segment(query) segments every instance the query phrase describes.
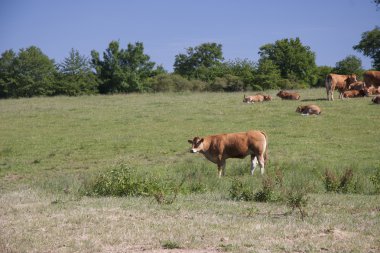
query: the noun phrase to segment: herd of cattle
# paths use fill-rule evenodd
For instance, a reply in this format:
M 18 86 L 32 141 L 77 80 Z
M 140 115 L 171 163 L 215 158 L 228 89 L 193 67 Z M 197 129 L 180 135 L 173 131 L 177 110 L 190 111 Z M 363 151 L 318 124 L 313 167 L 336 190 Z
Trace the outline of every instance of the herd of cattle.
M 219 177 L 225 174 L 226 159 L 231 158 L 244 158 L 249 155 L 251 156 L 251 175 L 253 175 L 255 168 L 258 162 L 262 174 L 264 174 L 264 168 L 267 157 L 268 144 L 267 135 L 262 131 L 251 130 L 247 132 L 220 134 L 203 137 L 195 137 L 188 141 L 192 146 L 190 152 L 203 154 L 207 159 L 217 165 Z M 339 93 L 339 99 L 373 95 L 377 95 L 372 100 L 375 104 L 380 104 L 380 71 L 366 71 L 363 75 L 363 81 L 358 81 L 355 75 L 345 75 L 329 74 L 326 78 L 326 82 L 327 100 L 334 100 L 333 95 L 335 88 Z M 313 114 L 318 115 L 321 113 L 321 109 L 316 105 L 307 105 L 297 107 L 296 111 L 305 115 Z M 258 94 L 253 96 L 244 96 L 243 102 L 250 103 L 268 101 L 272 100 L 272 96 Z M 277 96 L 283 99 L 300 100 L 300 95 L 295 92 L 279 91 Z

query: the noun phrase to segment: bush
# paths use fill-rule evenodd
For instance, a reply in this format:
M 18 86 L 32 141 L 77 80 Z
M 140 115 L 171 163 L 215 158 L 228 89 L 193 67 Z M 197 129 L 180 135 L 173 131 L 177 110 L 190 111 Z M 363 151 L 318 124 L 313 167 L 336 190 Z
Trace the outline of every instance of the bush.
M 353 180 L 353 170 L 351 169 L 346 169 L 344 173 L 341 177 L 339 177 L 332 171 L 328 169 L 325 170 L 324 179 L 324 185 L 327 192 L 347 193 L 354 192 L 355 190 L 355 184 Z
M 254 196 L 253 191 L 250 187 L 244 184 L 243 183 L 243 182 L 238 179 L 233 179 L 229 192 L 230 196 L 231 199 L 237 201 L 250 201 L 254 200 Z
M 375 193 L 380 193 L 380 170 L 377 170 L 376 174 L 371 176 L 370 175 L 370 180 L 373 184 L 375 188 Z
M 307 214 L 305 210 L 306 207 L 309 200 L 308 196 L 307 195 L 309 191 L 308 183 L 296 180 L 293 180 L 293 181 L 289 187 L 285 191 L 285 200 L 287 205 L 292 208 L 292 213 L 295 209 L 299 210 L 301 215 L 301 219 L 304 220 L 304 218 Z

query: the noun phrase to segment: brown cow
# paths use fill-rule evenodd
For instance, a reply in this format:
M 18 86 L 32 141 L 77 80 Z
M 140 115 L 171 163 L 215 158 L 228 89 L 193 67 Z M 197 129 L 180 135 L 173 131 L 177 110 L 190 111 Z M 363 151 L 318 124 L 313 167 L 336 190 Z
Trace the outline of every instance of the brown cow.
M 364 71 L 363 77 L 365 84 L 367 88 L 371 87 L 372 85 L 376 88 L 378 88 L 380 85 L 380 71 L 366 71 L 365 73 Z
M 210 161 L 217 164 L 219 177 L 225 174 L 226 159 L 231 158 L 244 158 L 249 155 L 251 155 L 251 176 L 253 174 L 258 161 L 262 175 L 264 172 L 264 165 L 267 158 L 267 147 L 268 143 L 266 134 L 264 132 L 252 130 L 247 132 L 233 133 L 222 134 L 207 136 L 202 138 L 200 137 L 194 137 L 193 140 L 188 140 L 189 143 L 192 144 L 191 153 L 201 153 Z
M 363 90 L 365 89 L 365 85 L 364 81 L 357 81 L 355 82 L 350 84 L 349 86 L 349 90 Z
M 367 96 L 367 92 L 364 90 L 348 90 L 343 92 L 343 97 L 346 98 L 362 97 Z
M 299 100 L 300 96 L 298 93 L 294 92 L 289 92 L 281 90 L 281 91 L 277 93 L 277 96 L 283 99 L 292 100 Z
M 244 95 L 243 102 L 247 103 L 251 103 L 258 102 L 268 101 L 272 100 L 272 97 L 269 95 L 263 95 L 259 94 L 252 96 L 248 96 L 246 97 L 244 93 Z
M 310 104 L 312 105 L 299 106 L 297 107 L 296 112 L 298 112 L 304 115 L 308 115 L 313 114 L 317 115 L 321 114 L 321 109 L 316 105 Z
M 327 95 L 327 99 L 330 100 L 334 100 L 333 95 L 335 89 L 337 89 L 339 93 L 339 98 L 343 99 L 343 92 L 348 89 L 350 84 L 355 82 L 357 81 L 356 76 L 355 74 L 349 75 L 348 75 L 329 74 L 326 78 L 325 83 Z
M 380 104 L 380 96 L 379 95 L 375 97 L 372 99 L 372 102 L 376 104 Z
M 366 87 L 366 88 L 368 95 L 375 95 L 380 94 L 380 87 L 375 88 L 375 86 L 371 85 L 370 87 Z

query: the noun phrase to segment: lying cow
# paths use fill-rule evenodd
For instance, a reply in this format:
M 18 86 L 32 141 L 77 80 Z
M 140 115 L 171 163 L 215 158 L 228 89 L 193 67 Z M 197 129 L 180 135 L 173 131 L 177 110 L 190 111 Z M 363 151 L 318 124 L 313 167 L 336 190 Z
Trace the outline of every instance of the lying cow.
M 367 91 L 368 95 L 375 95 L 380 94 L 380 86 L 376 88 L 375 86 L 371 85 L 368 89 L 367 87 Z
M 349 86 L 349 90 L 364 90 L 365 88 L 366 87 L 364 82 L 362 81 L 356 81 L 358 82 L 351 83 Z
M 272 97 L 269 95 L 263 95 L 259 94 L 252 96 L 245 96 L 245 93 L 244 95 L 243 102 L 246 103 L 250 103 L 259 102 L 268 101 L 272 100 Z
M 222 134 L 207 136 L 202 138 L 200 137 L 194 137 L 193 140 L 188 140 L 189 143 L 192 144 L 191 153 L 201 153 L 210 161 L 217 164 L 219 177 L 225 174 L 226 159 L 231 158 L 244 158 L 249 155 L 251 155 L 251 176 L 253 174 L 258 161 L 262 175 L 264 172 L 264 165 L 267 158 L 267 146 L 268 144 L 265 132 L 252 130 L 247 132 L 233 133 Z
M 281 91 L 277 93 L 277 96 L 283 99 L 292 100 L 299 100 L 300 96 L 298 93 L 294 92 Z
M 317 115 L 321 114 L 321 109 L 316 105 L 307 105 L 303 106 L 298 106 L 296 110 L 296 112 L 298 112 L 304 115 L 310 115 L 314 114 Z
M 376 104 L 380 104 L 380 95 L 377 96 L 372 99 L 372 102 Z
M 367 94 L 365 90 L 348 90 L 343 92 L 343 98 L 347 98 L 362 97 L 367 96 Z

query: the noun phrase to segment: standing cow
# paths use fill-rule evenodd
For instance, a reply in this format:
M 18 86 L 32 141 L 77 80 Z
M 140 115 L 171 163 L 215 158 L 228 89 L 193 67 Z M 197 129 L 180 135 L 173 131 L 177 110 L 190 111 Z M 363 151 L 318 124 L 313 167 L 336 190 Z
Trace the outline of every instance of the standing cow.
M 363 75 L 364 82 L 367 88 L 371 87 L 372 85 L 376 88 L 378 88 L 380 85 L 380 71 L 365 71 Z
M 337 89 L 339 93 L 339 98 L 342 99 L 343 97 L 343 92 L 348 89 L 350 84 L 355 82 L 357 81 L 356 76 L 355 74 L 348 75 L 328 74 L 326 78 L 325 83 L 327 95 L 327 99 L 330 100 L 334 100 L 333 95 L 335 89 Z
M 264 172 L 264 165 L 267 158 L 267 147 L 268 143 L 266 134 L 264 132 L 251 130 L 247 132 L 233 133 L 222 134 L 207 136 L 202 138 L 200 137 L 194 137 L 193 140 L 188 140 L 189 143 L 192 144 L 191 153 L 201 153 L 210 161 L 217 164 L 219 177 L 225 174 L 226 159 L 231 158 L 244 158 L 249 155 L 251 155 L 251 176 L 253 174 L 258 161 L 262 175 Z

